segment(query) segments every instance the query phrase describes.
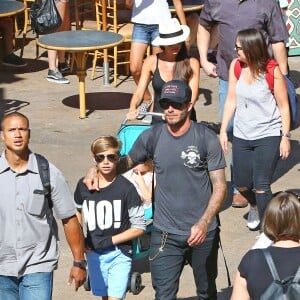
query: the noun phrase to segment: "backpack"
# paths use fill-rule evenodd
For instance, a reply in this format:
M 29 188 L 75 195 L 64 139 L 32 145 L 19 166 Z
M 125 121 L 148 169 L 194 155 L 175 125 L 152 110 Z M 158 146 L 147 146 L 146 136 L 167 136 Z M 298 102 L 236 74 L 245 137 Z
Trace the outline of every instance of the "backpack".
M 274 280 L 264 292 L 261 296 L 260 300 L 274 300 L 272 299 L 281 300 L 296 300 L 300 299 L 300 265 L 297 271 L 294 276 L 290 276 L 281 280 L 279 277 L 278 273 L 271 255 L 268 248 L 263 249 L 262 250 L 268 265 L 271 273 Z
M 57 28 L 61 25 L 62 21 L 61 17 L 56 7 L 54 0 L 36 0 L 32 5 L 30 9 L 30 13 L 31 25 L 35 33 L 40 34 L 48 34 L 56 31 Z
M 37 162 L 39 173 L 44 190 L 45 200 L 47 200 L 49 208 L 52 209 L 53 207 L 53 203 L 51 197 L 51 187 L 50 178 L 49 163 L 47 159 L 43 156 L 39 154 L 35 153 L 35 155 Z
M 286 76 L 284 76 L 286 83 L 288 95 L 289 105 L 290 109 L 291 125 L 291 129 L 295 128 L 296 124 L 297 114 L 297 97 L 294 85 L 292 81 Z M 270 59 L 266 67 L 266 69 L 265 78 L 268 84 L 270 90 L 273 95 L 274 93 L 274 70 L 278 65 L 278 64 L 274 59 Z M 241 74 L 242 68 L 242 62 L 239 60 L 237 60 L 234 66 L 234 73 L 236 78 L 239 79 Z

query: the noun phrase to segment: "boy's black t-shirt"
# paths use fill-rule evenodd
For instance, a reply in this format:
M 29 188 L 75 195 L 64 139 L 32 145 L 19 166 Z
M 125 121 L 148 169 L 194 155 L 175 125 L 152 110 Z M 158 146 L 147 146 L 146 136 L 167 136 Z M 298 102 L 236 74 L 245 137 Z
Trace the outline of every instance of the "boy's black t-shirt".
M 75 192 L 74 197 L 77 209 L 82 212 L 84 221 L 87 226 L 87 235 L 86 242 L 88 247 L 94 250 L 97 250 L 98 246 L 97 246 L 104 237 L 111 236 L 123 232 L 131 227 L 130 215 L 133 215 L 141 209 L 141 199 L 132 183 L 122 176 L 120 175 L 108 186 L 99 190 L 101 191 L 90 191 L 83 182 L 83 178 L 79 180 Z M 124 253 L 128 253 L 131 248 L 131 240 L 121 245 L 118 245 Z

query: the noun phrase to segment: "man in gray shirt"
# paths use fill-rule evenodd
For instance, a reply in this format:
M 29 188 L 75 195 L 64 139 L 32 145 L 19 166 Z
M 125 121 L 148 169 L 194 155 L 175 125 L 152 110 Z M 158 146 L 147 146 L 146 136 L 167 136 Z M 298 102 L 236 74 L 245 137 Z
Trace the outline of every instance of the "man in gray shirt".
M 151 158 L 155 166 L 156 184 L 154 193 L 155 207 L 151 244 L 149 255 L 152 283 L 156 293 L 155 300 L 172 300 L 176 298 L 180 276 L 186 260 L 192 265 L 198 299 L 204 299 L 217 300 L 217 294 L 216 285 L 219 230 L 216 216 L 220 209 L 226 193 L 226 183 L 224 169 L 226 164 L 218 138 L 215 133 L 202 124 L 191 121 L 188 114 L 192 108 L 190 87 L 184 82 L 179 80 L 173 80 L 164 84 L 159 102 L 165 114 L 166 123 L 158 124 L 143 132 L 138 138 L 128 155 L 121 161 L 120 171 L 130 168 Z M 92 189 L 92 180 L 86 177 L 85 181 L 89 188 Z
M 219 77 L 219 84 L 220 120 L 222 118 L 225 100 L 227 95 L 228 85 L 229 67 L 232 60 L 237 57 L 235 46 L 235 40 L 238 31 L 249 28 L 254 28 L 261 30 L 267 41 L 270 51 L 276 60 L 283 75 L 288 75 L 288 70 L 287 55 L 284 41 L 288 38 L 288 34 L 285 23 L 283 21 L 279 5 L 275 0 L 205 0 L 204 7 L 201 12 L 199 21 L 197 41 L 200 57 L 201 66 L 207 75 L 213 77 Z M 207 54 L 212 30 L 217 24 L 218 28 L 218 42 L 217 65 L 208 61 Z M 244 207 L 248 205 L 247 199 L 243 198 L 235 188 L 232 207 Z M 232 123 L 227 130 L 232 134 Z
M 30 151 L 29 146 L 30 134 L 29 121 L 26 116 L 17 112 L 5 115 L 1 123 L 1 136 L 5 149 L 0 158 L 0 212 L 1 220 L 0 243 L 0 299 L 19 300 L 48 300 L 52 299 L 53 272 L 57 267 L 59 254 L 58 249 L 58 228 L 48 201 L 46 200 L 35 154 Z M 76 215 L 75 205 L 67 183 L 61 172 L 53 165 L 49 163 L 51 190 L 51 198 L 56 215 L 62 221 L 65 234 L 74 258 L 74 264 L 70 272 L 69 283 L 75 282 L 75 291 L 84 283 L 86 277 L 83 236 Z

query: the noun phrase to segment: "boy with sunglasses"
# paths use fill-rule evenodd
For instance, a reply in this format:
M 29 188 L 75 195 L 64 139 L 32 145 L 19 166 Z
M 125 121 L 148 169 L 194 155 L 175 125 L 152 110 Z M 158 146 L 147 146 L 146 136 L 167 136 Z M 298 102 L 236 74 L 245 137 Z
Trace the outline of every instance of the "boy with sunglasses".
M 113 136 L 101 136 L 94 141 L 91 146 L 91 151 L 96 162 L 97 174 L 97 179 L 99 186 L 99 191 L 89 191 L 81 179 L 80 179 L 77 185 L 74 196 L 78 212 L 78 217 L 80 222 L 84 221 L 87 225 L 86 252 L 92 293 L 96 296 L 102 296 L 102 299 L 123 299 L 126 293 L 128 280 L 131 268 L 131 254 L 132 250 L 131 241 L 141 235 L 145 229 L 145 222 L 144 211 L 140 197 L 132 183 L 117 173 L 116 169 L 120 158 L 119 153 L 122 144 Z

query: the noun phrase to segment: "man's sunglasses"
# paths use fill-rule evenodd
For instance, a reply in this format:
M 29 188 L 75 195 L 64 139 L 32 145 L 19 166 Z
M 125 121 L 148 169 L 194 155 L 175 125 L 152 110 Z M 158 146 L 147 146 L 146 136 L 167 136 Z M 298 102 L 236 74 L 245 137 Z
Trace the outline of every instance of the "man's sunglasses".
M 188 102 L 181 103 L 171 101 L 167 100 L 161 100 L 159 103 L 162 109 L 164 109 L 164 110 L 169 108 L 169 106 L 171 106 L 175 109 L 181 110 L 184 106 L 185 103 L 186 103 Z
M 95 157 L 95 161 L 98 163 L 100 163 L 104 161 L 106 157 L 110 162 L 117 162 L 119 158 L 119 155 L 115 154 L 108 154 L 106 155 L 102 154 L 98 154 L 93 157 Z

